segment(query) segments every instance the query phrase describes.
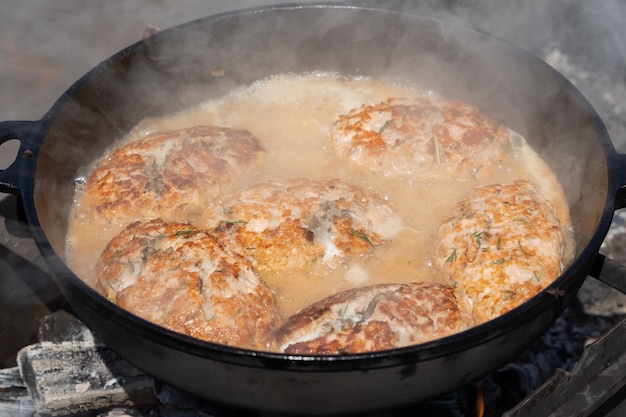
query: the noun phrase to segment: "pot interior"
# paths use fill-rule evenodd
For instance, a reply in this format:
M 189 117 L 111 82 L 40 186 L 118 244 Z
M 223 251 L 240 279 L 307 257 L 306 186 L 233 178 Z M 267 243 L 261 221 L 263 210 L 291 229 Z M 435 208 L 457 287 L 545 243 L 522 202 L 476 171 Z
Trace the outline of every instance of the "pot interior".
M 36 214 L 46 238 L 62 260 L 75 177 L 114 140 L 121 138 L 143 118 L 165 115 L 186 109 L 208 99 L 227 95 L 234 87 L 248 84 L 275 74 L 327 71 L 353 76 L 369 76 L 413 81 L 448 98 L 475 103 L 486 115 L 521 133 L 548 163 L 562 184 L 570 206 L 578 255 L 591 243 L 598 246 L 597 229 L 606 218 L 610 184 L 608 152 L 612 149 L 606 132 L 594 111 L 571 85 L 544 63 L 485 35 L 425 18 L 398 13 L 331 6 L 294 6 L 206 18 L 162 32 L 127 49 L 101 64 L 73 86 L 57 103 L 44 120 L 48 127 L 39 149 L 33 191 Z

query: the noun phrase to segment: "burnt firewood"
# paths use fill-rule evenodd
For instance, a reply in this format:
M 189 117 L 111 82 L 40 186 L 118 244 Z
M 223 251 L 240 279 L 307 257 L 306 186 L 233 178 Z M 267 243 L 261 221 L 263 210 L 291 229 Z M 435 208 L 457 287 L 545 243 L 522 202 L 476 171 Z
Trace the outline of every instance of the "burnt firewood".
M 60 343 L 42 342 L 25 348 L 20 351 L 17 358 L 20 373 L 34 404 L 34 408 L 39 413 L 53 416 L 79 414 L 114 406 L 148 404 L 156 402 L 153 379 L 131 365 L 105 346 L 88 342 L 66 342 Z
M 0 370 L 0 416 L 23 417 L 31 417 L 35 410 L 33 403 L 30 396 L 27 391 L 26 386 L 21 376 L 17 367 Z

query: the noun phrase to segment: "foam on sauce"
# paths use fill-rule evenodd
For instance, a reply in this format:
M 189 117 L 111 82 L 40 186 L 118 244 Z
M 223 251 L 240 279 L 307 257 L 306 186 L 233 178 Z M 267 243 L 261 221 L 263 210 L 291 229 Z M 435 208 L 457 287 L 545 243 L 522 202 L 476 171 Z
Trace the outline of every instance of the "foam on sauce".
M 385 177 L 334 157 L 329 132 L 331 126 L 338 116 L 364 104 L 375 104 L 393 97 L 418 97 L 429 93 L 415 87 L 365 78 L 349 79 L 333 74 L 280 75 L 234 91 L 228 96 L 207 102 L 197 108 L 167 118 L 143 120 L 124 140 L 131 141 L 155 132 L 179 129 L 195 125 L 208 124 L 249 130 L 262 142 L 267 151 L 263 166 L 255 173 L 233 185 L 234 189 L 269 180 L 284 180 L 300 177 L 321 180 L 338 178 L 376 193 L 404 220 L 404 226 L 389 245 L 377 248 L 376 252 L 353 260 L 344 268 L 338 268 L 331 272 L 323 266 L 313 265 L 307 275 L 298 277 L 292 273 L 261 277 L 276 293 L 283 315 L 288 316 L 301 308 L 326 296 L 345 289 L 366 284 L 415 281 L 442 282 L 432 263 L 435 232 L 440 224 L 452 214 L 453 208 L 471 188 L 497 182 L 505 183 L 520 179 L 528 179 L 536 183 L 541 191 L 554 205 L 561 223 L 567 227 L 570 223 L 567 202 L 556 179 L 547 166 L 520 135 L 515 135 L 514 146 L 508 161 L 497 169 L 493 177 L 468 181 L 418 180 L 408 177 Z M 76 274 L 92 285 L 95 281 L 94 271 L 98 258 L 111 238 L 124 228 L 127 224 L 111 224 L 82 209 L 80 190 L 78 185 L 67 242 L 67 262 Z M 162 215 L 165 220 L 196 222 L 191 212 L 181 218 L 174 212 Z M 574 253 L 570 243 L 567 254 Z

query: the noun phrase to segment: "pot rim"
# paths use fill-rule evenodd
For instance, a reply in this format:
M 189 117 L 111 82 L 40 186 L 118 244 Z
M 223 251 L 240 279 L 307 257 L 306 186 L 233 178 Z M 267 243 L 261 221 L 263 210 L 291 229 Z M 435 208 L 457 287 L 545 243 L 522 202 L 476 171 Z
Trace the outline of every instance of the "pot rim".
M 293 355 L 237 348 L 201 340 L 163 328 L 126 311 L 109 301 L 72 272 L 52 247 L 43 230 L 35 209 L 34 186 L 38 152 L 46 133 L 58 111 L 87 80 L 97 76 L 101 69 L 151 42 L 168 35 L 173 31 L 191 30 L 199 21 L 216 21 L 242 15 L 264 13 L 280 10 L 304 10 L 320 8 L 350 9 L 402 15 L 441 22 L 431 17 L 379 8 L 323 2 L 306 3 L 288 3 L 230 11 L 202 18 L 166 29 L 146 39 L 134 43 L 100 63 L 75 82 L 57 101 L 38 123 L 27 144 L 33 155 L 21 161 L 19 187 L 26 211 L 26 216 L 38 246 L 56 279 L 77 297 L 88 297 L 93 312 L 104 310 L 114 315 L 118 323 L 147 338 L 176 349 L 182 348 L 198 356 L 215 358 L 217 353 L 222 361 L 254 366 L 270 364 L 281 368 L 301 371 L 326 369 L 326 364 L 332 364 L 332 370 L 337 371 L 337 363 L 343 369 L 354 370 L 393 366 L 408 360 L 422 360 L 442 357 L 466 350 L 500 336 L 513 326 L 523 322 L 527 311 L 534 310 L 543 305 L 544 310 L 550 308 L 550 303 L 573 278 L 578 271 L 588 268 L 598 252 L 611 224 L 617 192 L 623 184 L 619 175 L 617 155 L 607 131 L 600 117 L 579 90 L 563 75 L 541 59 L 491 35 L 447 22 L 442 23 L 488 36 L 523 54 L 554 74 L 562 85 L 566 87 L 593 120 L 607 160 L 608 190 L 603 212 L 593 236 L 574 260 L 551 285 L 532 298 L 516 308 L 490 321 L 453 335 L 421 344 L 388 350 L 356 354 L 336 355 Z

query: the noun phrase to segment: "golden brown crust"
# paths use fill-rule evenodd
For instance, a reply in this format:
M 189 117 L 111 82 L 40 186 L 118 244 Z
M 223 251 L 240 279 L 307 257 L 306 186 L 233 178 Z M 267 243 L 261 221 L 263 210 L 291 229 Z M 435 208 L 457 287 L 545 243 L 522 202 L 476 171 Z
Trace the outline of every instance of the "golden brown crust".
M 454 287 L 435 284 L 417 283 L 402 284 L 381 284 L 351 289 L 329 297 L 307 307 L 289 318 L 283 327 L 279 328 L 276 333 L 276 343 L 279 350 L 292 354 L 307 354 L 324 355 L 366 352 L 396 348 L 425 342 L 447 336 L 472 327 L 471 308 L 469 302 L 455 292 Z
M 563 242 L 563 233 L 552 206 L 529 181 L 520 180 L 510 184 L 494 184 L 474 189 L 467 197 L 456 206 L 453 216 L 441 225 L 437 234 L 437 261 L 442 270 L 473 300 L 475 316 L 478 322 L 490 320 L 514 308 L 538 293 L 556 279 L 562 270 Z
M 510 150 L 510 139 L 507 130 L 489 120 L 473 105 L 428 97 L 412 99 L 391 99 L 375 105 L 365 105 L 339 117 L 331 129 L 331 134 L 336 150 L 340 156 L 349 158 L 357 164 L 387 175 L 405 174 L 423 178 L 439 178 L 465 180 L 483 176 L 503 159 L 503 153 Z
M 273 293 L 261 283 L 249 263 L 239 256 L 228 251 L 212 236 L 204 231 L 184 223 L 165 223 L 158 219 L 149 222 L 132 224 L 110 242 L 100 258 L 98 266 L 98 286 L 106 296 L 121 307 L 145 319 L 175 331 L 208 341 L 247 348 L 267 349 L 266 337 L 280 322 Z
M 122 146 L 100 160 L 88 179 L 84 190 L 85 202 L 92 205 L 99 215 L 109 220 L 121 217 L 137 219 L 139 212 L 145 217 L 160 217 L 161 211 L 193 203 L 202 204 L 207 196 L 214 197 L 237 175 L 255 162 L 264 151 L 258 140 L 249 131 L 212 126 L 195 126 L 189 128 L 173 131 L 155 133 Z
M 324 262 L 331 266 L 348 257 L 370 252 L 393 237 L 401 226 L 401 220 L 374 195 L 362 189 L 337 180 L 325 181 L 316 181 L 305 179 L 294 179 L 284 183 L 274 182 L 262 183 L 225 197 L 217 203 L 217 208 L 208 211 L 204 217 L 220 241 L 247 257 L 260 270 L 272 271 L 306 267 L 313 262 Z

